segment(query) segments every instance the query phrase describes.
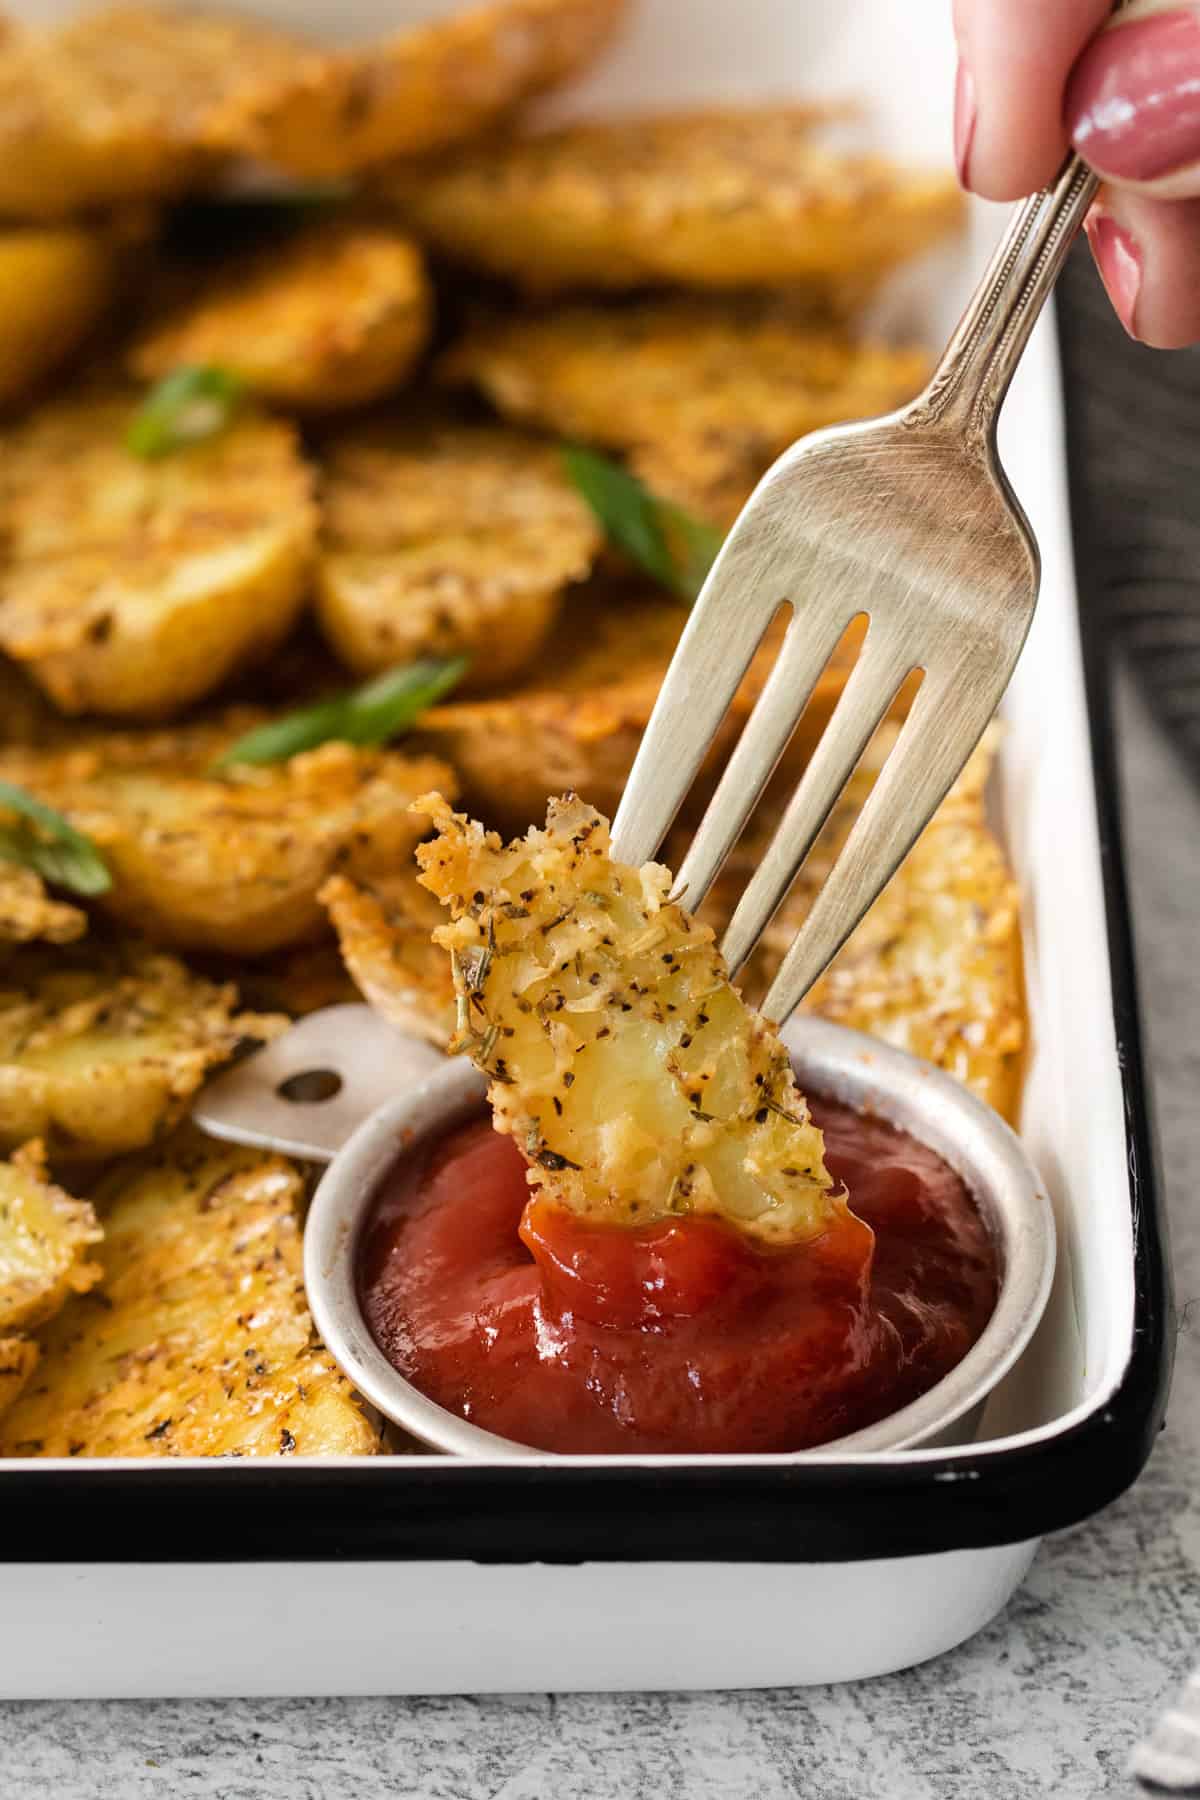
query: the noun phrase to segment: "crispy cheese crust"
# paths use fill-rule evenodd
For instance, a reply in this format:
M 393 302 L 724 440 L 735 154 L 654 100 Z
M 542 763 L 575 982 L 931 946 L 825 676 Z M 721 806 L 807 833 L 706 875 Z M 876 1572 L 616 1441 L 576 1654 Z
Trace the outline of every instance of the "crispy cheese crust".
M 175 733 L 114 733 L 73 752 L 0 751 L 0 773 L 60 811 L 101 850 L 114 881 L 97 903 L 116 920 L 170 946 L 245 956 L 282 949 L 320 936 L 326 922 L 316 895 L 334 872 L 365 876 L 394 869 L 406 862 L 423 828 L 409 806 L 432 781 L 454 780 L 444 762 L 333 742 L 275 765 L 212 770 L 213 759 L 238 733 L 214 727 Z
M 73 1295 L 87 1292 L 100 1277 L 100 1266 L 88 1257 L 102 1235 L 91 1204 L 71 1197 L 48 1180 L 43 1145 L 31 1141 L 0 1165 L 0 1334 L 29 1331 L 55 1316 Z
M 87 930 L 87 916 L 79 907 L 51 898 L 41 878 L 34 871 L 15 864 L 0 862 L 0 943 L 25 943 L 39 941 L 61 944 L 77 940 Z
M 633 289 L 655 285 L 725 288 L 782 287 L 873 275 L 946 235 L 963 217 L 963 199 L 952 177 L 903 173 L 879 158 L 836 156 L 813 143 L 814 109 L 784 105 L 750 110 L 722 109 L 572 126 L 558 131 L 471 146 L 431 168 L 397 170 L 386 190 L 404 218 L 439 251 L 542 295 L 572 289 Z
M 316 614 L 322 629 L 341 659 L 359 673 L 374 673 L 419 657 L 465 654 L 471 659 L 465 685 L 486 688 L 512 678 L 536 658 L 559 611 L 564 590 L 587 575 L 601 550 L 600 527 L 567 478 L 557 450 L 506 429 L 435 424 L 350 433 L 329 447 L 323 470 L 324 535 L 317 573 Z
M 246 1037 L 270 1037 L 285 1021 L 238 1013 L 235 988 L 215 985 L 190 973 L 173 957 L 132 944 L 95 946 L 74 952 L 31 949 L 11 955 L 0 970 L 0 1146 L 10 1149 L 35 1136 L 44 1139 L 57 1160 L 91 1161 L 145 1147 L 176 1121 L 210 1069 L 229 1058 Z
M 303 1296 L 300 1217 L 305 1185 L 299 1170 L 285 1159 L 216 1143 L 186 1129 L 154 1155 L 114 1172 L 96 1197 L 105 1223 L 101 1280 L 92 1292 L 72 1301 L 42 1334 L 42 1362 L 0 1424 L 0 1456 L 201 1456 L 366 1455 L 378 1449 L 378 1439 L 348 1385 L 315 1337 Z
M 449 960 L 432 936 L 442 919 L 438 903 L 419 885 L 415 868 L 378 886 L 363 886 L 340 876 L 327 883 L 320 894 L 338 936 L 340 955 L 362 997 L 399 1029 L 444 1048 L 452 1039 L 456 1025 L 456 1002 L 453 975 Z
M 488 1076 L 496 1129 L 514 1137 L 529 1162 L 529 1186 L 546 1198 L 596 1220 L 635 1226 L 687 1214 L 716 1214 L 766 1242 L 795 1242 L 821 1235 L 846 1211 L 824 1166 L 822 1140 L 795 1085 L 789 1057 L 772 1026 L 745 1006 L 729 980 L 711 931 L 670 902 L 671 872 L 654 864 L 635 870 L 610 859 L 607 821 L 574 797 L 551 803 L 547 826 L 508 846 L 434 796 L 421 802 L 438 835 L 418 851 L 424 883 L 449 908 L 451 919 L 435 936 L 452 957 L 460 1016 L 456 1042 Z
M 38 1347 L 32 1339 L 14 1336 L 0 1339 L 0 1417 L 11 1406 L 26 1385 L 37 1364 L 39 1356 Z
M 792 305 L 741 299 L 691 297 L 639 301 L 627 307 L 577 306 L 492 319 L 469 330 L 440 364 L 444 380 L 473 383 L 509 419 L 628 453 L 651 490 L 728 524 L 772 461 L 797 438 L 823 426 L 887 412 L 916 393 L 929 369 L 924 351 L 855 340 L 843 331 L 819 325 Z
M 285 407 L 319 411 L 345 409 L 366 402 L 401 384 L 426 347 L 432 323 L 432 294 L 421 254 L 413 243 L 393 229 L 362 223 L 336 223 L 306 229 L 282 246 L 273 245 L 217 267 L 189 296 L 135 340 L 127 361 L 137 378 L 153 381 L 182 366 L 216 366 L 231 372 L 257 393 Z
M 123 441 L 138 398 L 133 392 L 102 392 L 47 405 L 0 442 L 0 647 L 22 664 L 61 710 L 146 718 L 166 715 L 205 695 L 238 669 L 263 658 L 285 637 L 303 605 L 316 527 L 309 470 L 300 456 L 294 430 L 282 422 L 243 416 L 218 436 L 150 462 L 131 455 Z

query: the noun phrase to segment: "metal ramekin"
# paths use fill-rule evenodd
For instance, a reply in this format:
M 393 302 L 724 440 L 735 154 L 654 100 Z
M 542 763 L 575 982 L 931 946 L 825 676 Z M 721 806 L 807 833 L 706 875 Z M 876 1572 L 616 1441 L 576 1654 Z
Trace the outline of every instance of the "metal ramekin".
M 892 1450 L 970 1442 L 985 1400 L 1027 1346 L 1049 1296 L 1055 1258 L 1055 1223 L 1043 1185 L 1013 1132 L 994 1112 L 944 1073 L 898 1050 L 825 1021 L 799 1015 L 784 1032 L 803 1090 L 823 1094 L 885 1119 L 935 1150 L 961 1176 L 978 1203 L 1001 1250 L 1001 1283 L 996 1307 L 980 1338 L 959 1364 L 923 1397 L 874 1425 L 831 1442 L 804 1455 Z M 446 1062 L 373 1113 L 335 1156 L 317 1189 L 306 1227 L 304 1264 L 308 1298 L 318 1331 L 344 1373 L 380 1413 L 425 1445 L 456 1455 L 480 1459 L 525 1459 L 550 1454 L 478 1428 L 428 1399 L 390 1365 L 371 1337 L 357 1300 L 355 1271 L 357 1240 L 379 1188 L 398 1161 L 431 1134 L 440 1135 L 481 1112 L 485 1098 L 485 1081 L 464 1062 Z

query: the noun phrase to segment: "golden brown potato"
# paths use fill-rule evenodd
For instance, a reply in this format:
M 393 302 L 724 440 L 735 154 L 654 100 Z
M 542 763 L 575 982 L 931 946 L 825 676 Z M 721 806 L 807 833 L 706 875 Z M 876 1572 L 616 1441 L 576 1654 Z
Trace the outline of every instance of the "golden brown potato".
M 469 138 L 519 104 L 559 84 L 588 65 L 607 44 L 628 9 L 627 0 L 484 0 L 478 4 L 343 54 L 336 69 L 343 102 L 319 129 L 293 130 L 286 116 L 271 130 L 273 156 L 287 168 L 308 176 L 344 175 L 387 160 L 440 149 Z
M 298 1169 L 283 1158 L 215 1143 L 186 1128 L 144 1159 L 113 1171 L 95 1197 L 105 1225 L 99 1287 L 72 1302 L 43 1332 L 40 1366 L 0 1425 L 0 1456 L 371 1455 L 379 1443 L 353 1392 L 316 1339 L 305 1303 L 301 1270 L 301 1213 L 305 1185 Z
M 475 327 L 444 357 L 440 371 L 448 381 L 473 383 L 509 419 L 631 454 L 635 468 L 653 491 L 728 524 L 771 462 L 796 439 L 819 427 L 888 411 L 917 392 L 929 368 L 925 352 L 858 341 L 777 301 L 691 297 L 648 300 L 622 307 L 581 306 L 496 318 Z
M 612 860 L 606 820 L 574 796 L 551 804 L 546 828 L 508 845 L 430 795 L 426 808 L 439 832 L 417 852 L 425 884 L 450 910 L 436 940 L 451 953 L 461 1021 L 455 1041 L 488 1076 L 495 1129 L 514 1137 L 527 1159 L 533 1195 L 604 1221 L 639 1226 L 679 1214 L 714 1214 L 771 1243 L 811 1240 L 845 1219 L 847 1198 L 824 1168 L 822 1140 L 796 1087 L 789 1056 L 774 1027 L 749 1009 L 732 986 L 710 930 L 670 902 L 671 872 L 653 863 L 638 869 Z
M 326 1007 L 355 1002 L 362 997 L 335 944 L 312 944 L 247 960 L 222 958 L 205 960 L 202 965 L 212 977 L 233 980 L 244 1004 L 261 1012 L 286 1014 L 296 1019 Z
M 365 223 L 338 222 L 313 226 L 288 240 L 220 265 L 136 339 L 128 355 L 132 374 L 153 381 L 182 366 L 216 366 L 232 373 L 258 394 L 286 408 L 321 411 L 353 408 L 401 384 L 426 347 L 432 322 L 432 294 L 419 249 L 393 228 Z
M 1019 1101 L 1025 1018 L 1018 893 L 1001 848 L 986 820 L 984 793 L 996 740 L 987 738 L 891 883 L 804 1002 L 805 1009 L 881 1038 L 939 1065 L 962 1081 L 1012 1123 Z M 870 791 L 883 758 L 894 741 L 895 727 L 885 727 L 850 783 L 746 974 L 751 993 L 765 991 Z M 701 913 L 720 930 L 759 857 L 778 814 L 753 823 Z
M 238 1013 L 235 988 L 215 985 L 190 973 L 176 959 L 135 944 L 97 944 L 75 951 L 27 949 L 9 956 L 0 968 L 0 1148 L 11 1149 L 34 1136 L 44 1139 L 56 1160 L 92 1161 L 145 1147 L 174 1123 L 211 1068 L 228 1059 L 245 1038 L 271 1036 L 285 1021 Z
M 52 899 L 39 875 L 17 864 L 0 862 L 0 944 L 25 943 L 40 941 L 61 944 L 78 939 L 87 930 L 87 916 L 82 910 L 66 902 Z
M 89 1252 L 103 1237 L 92 1206 L 65 1193 L 48 1180 L 42 1144 L 31 1141 L 0 1165 L 0 1333 L 27 1332 L 55 1316 L 73 1295 L 87 1292 L 100 1277 L 100 1265 L 87 1259 Z
M 454 781 L 442 761 L 332 742 L 280 764 L 212 770 L 213 758 L 240 733 L 215 724 L 175 733 L 112 733 L 66 753 L 11 750 L 0 754 L 0 778 L 12 780 L 60 811 L 101 850 L 112 876 L 112 887 L 97 902 L 117 920 L 164 945 L 235 955 L 256 955 L 301 943 L 320 934 L 326 922 L 316 894 L 333 872 L 365 876 L 393 871 L 408 858 L 423 828 L 407 807 L 431 782 Z
M 0 1339 L 0 1417 L 12 1405 L 27 1383 L 37 1364 L 39 1355 L 37 1345 L 33 1340 L 16 1336 Z
M 574 790 L 608 813 L 614 811 L 687 615 L 685 606 L 655 591 L 596 583 L 575 595 L 538 659 L 538 669 L 520 685 L 495 696 L 451 701 L 430 710 L 419 721 L 418 742 L 454 765 L 470 807 L 490 825 L 508 832 L 520 832 L 544 813 L 548 797 Z M 801 768 L 840 694 L 862 634 L 853 628 L 829 664 L 784 760 L 784 776 Z M 771 631 L 717 737 L 698 792 L 711 791 L 711 777 L 725 759 L 775 657 L 779 631 Z
M 963 198 L 951 176 L 902 172 L 877 157 L 835 155 L 813 143 L 813 109 L 783 105 L 774 108 L 722 109 L 581 125 L 528 137 L 472 145 L 430 168 L 399 168 L 388 178 L 387 192 L 407 222 L 438 251 L 539 294 L 578 289 L 633 289 L 654 285 L 724 288 L 781 287 L 871 277 L 943 237 L 963 216 Z
M 56 229 L 9 229 L 0 233 L 0 406 L 8 406 L 32 393 L 43 379 L 76 350 L 102 315 L 113 292 L 118 252 L 111 238 L 100 231 L 64 227 Z
M 4 529 L 0 567 L 0 647 L 19 662 L 64 712 L 159 717 L 202 697 L 238 669 L 267 656 L 288 632 L 304 601 L 316 526 L 309 473 L 290 425 L 246 415 L 214 438 L 148 461 L 132 455 L 123 442 L 136 401 L 130 394 L 105 392 L 44 407 L 0 441 L 0 517 Z
M 324 535 L 317 573 L 316 612 L 319 624 L 342 661 L 363 675 L 425 656 L 466 655 L 470 660 L 464 686 L 489 688 L 514 676 L 537 658 L 568 586 L 587 576 L 602 547 L 601 528 L 565 473 L 558 451 L 505 428 L 434 424 L 350 434 L 330 447 L 323 478 Z
M 0 212 L 29 217 L 57 217 L 145 196 L 167 196 L 212 178 L 227 157 L 287 158 L 289 146 L 334 136 L 349 94 L 350 72 L 342 58 L 245 16 L 167 5 L 118 4 L 87 11 L 55 32 L 10 32 L 0 45 Z
M 433 940 L 433 932 L 442 922 L 441 908 L 428 892 L 419 885 L 415 868 L 376 886 L 363 886 L 338 875 L 325 885 L 320 896 L 337 931 L 341 955 L 359 993 L 386 1018 L 402 1030 L 445 1048 L 454 1034 L 456 1014 L 453 974 L 448 956 Z

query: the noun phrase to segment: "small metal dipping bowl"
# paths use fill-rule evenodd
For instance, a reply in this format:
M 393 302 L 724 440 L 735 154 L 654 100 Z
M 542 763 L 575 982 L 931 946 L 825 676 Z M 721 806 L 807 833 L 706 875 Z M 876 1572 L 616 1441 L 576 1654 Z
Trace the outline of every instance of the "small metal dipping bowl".
M 317 1013 L 207 1089 L 197 1118 L 216 1135 L 332 1160 L 316 1192 L 306 1227 L 304 1262 L 308 1300 L 319 1333 L 346 1376 L 378 1411 L 418 1441 L 444 1452 L 476 1458 L 521 1459 L 549 1454 L 478 1428 L 431 1401 L 392 1367 L 375 1343 L 361 1313 L 356 1286 L 357 1247 L 377 1194 L 400 1159 L 483 1111 L 485 1081 L 472 1067 L 399 1035 L 363 1006 Z M 899 1050 L 825 1021 L 798 1015 L 784 1032 L 802 1090 L 835 1099 L 883 1119 L 932 1148 L 960 1175 L 980 1208 L 1000 1251 L 1000 1289 L 995 1309 L 980 1338 L 957 1366 L 921 1398 L 868 1428 L 819 1446 L 820 1453 L 877 1451 L 965 1443 L 973 1439 L 986 1398 L 1019 1358 L 1035 1330 L 1049 1294 L 1055 1259 L 1054 1219 L 1043 1185 L 1013 1132 L 995 1113 L 949 1076 Z

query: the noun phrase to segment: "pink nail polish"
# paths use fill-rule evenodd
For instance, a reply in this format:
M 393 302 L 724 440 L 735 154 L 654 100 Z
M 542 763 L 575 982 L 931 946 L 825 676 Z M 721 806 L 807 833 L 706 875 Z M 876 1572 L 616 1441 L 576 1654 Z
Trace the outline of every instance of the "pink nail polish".
M 969 68 L 960 56 L 956 81 L 954 117 L 954 153 L 959 181 L 964 188 L 968 186 L 968 171 L 976 120 L 975 85 Z
M 1142 262 L 1136 243 L 1130 233 L 1110 216 L 1094 208 L 1085 221 L 1085 227 L 1097 266 L 1113 306 L 1123 326 L 1130 336 L 1136 336 L 1135 316 L 1142 280 Z
M 1151 181 L 1200 159 L 1200 16 L 1190 10 L 1172 10 L 1105 31 L 1082 55 L 1068 85 L 1065 114 L 1069 134 L 1080 155 L 1101 173 L 1116 180 Z

